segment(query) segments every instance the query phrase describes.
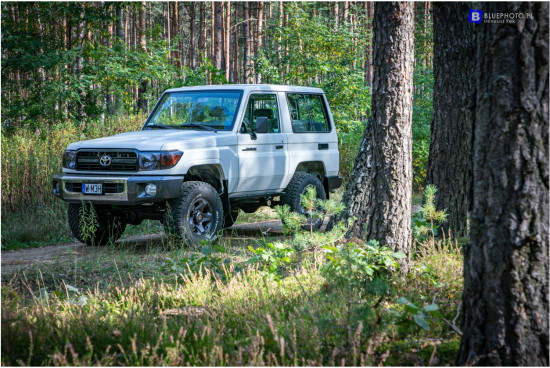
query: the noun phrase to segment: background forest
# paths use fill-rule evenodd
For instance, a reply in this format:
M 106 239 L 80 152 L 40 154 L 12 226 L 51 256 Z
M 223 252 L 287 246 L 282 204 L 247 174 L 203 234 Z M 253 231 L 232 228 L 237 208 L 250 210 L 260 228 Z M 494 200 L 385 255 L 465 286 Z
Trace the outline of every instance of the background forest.
M 370 108 L 373 2 L 154 2 L 130 3 L 90 2 L 2 3 L 2 248 L 7 249 L 35 242 L 55 242 L 68 235 L 63 205 L 50 194 L 50 176 L 60 171 L 62 153 L 69 142 L 139 129 L 161 93 L 167 88 L 214 83 L 267 83 L 318 86 L 326 92 L 337 125 L 341 154 L 340 171 L 345 180 L 349 177 Z M 415 3 L 415 54 L 413 136 L 414 189 L 419 192 L 423 189 L 429 146 L 433 83 L 432 70 L 432 21 L 427 1 Z M 27 222 L 29 212 L 41 214 L 35 221 Z

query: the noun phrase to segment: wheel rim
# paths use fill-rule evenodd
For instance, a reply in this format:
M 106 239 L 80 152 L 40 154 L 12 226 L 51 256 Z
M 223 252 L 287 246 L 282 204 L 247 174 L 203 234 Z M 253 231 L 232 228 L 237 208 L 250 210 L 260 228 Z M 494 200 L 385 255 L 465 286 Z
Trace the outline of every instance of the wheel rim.
M 191 232 L 196 236 L 200 237 L 204 237 L 208 234 L 211 227 L 212 221 L 212 207 L 210 203 L 204 198 L 197 198 L 190 207 L 189 216 L 189 224 Z

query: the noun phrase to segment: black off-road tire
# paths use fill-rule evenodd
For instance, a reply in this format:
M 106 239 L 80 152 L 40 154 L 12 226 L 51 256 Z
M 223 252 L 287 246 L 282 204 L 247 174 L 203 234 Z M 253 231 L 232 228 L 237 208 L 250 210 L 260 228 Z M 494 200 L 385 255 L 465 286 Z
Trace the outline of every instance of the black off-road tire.
M 83 228 L 81 218 L 81 210 L 82 204 L 78 203 L 70 203 L 68 206 L 68 224 L 74 236 L 81 242 L 89 246 L 94 245 L 100 246 L 108 244 L 110 242 L 115 243 L 122 235 L 126 227 L 126 223 L 122 222 L 119 218 L 110 216 L 95 209 L 97 223 L 96 228 L 94 233 L 86 234 Z
M 164 225 L 166 233 L 180 240 L 191 246 L 200 244 L 202 240 L 214 240 L 223 226 L 224 218 L 223 204 L 215 188 L 208 183 L 196 181 L 189 181 L 183 183 L 178 197 L 168 202 L 168 207 L 165 214 Z
M 284 193 L 281 197 L 281 204 L 288 204 L 293 212 L 299 213 L 307 217 L 308 215 L 301 205 L 301 195 L 305 194 L 307 187 L 312 186 L 316 187 L 317 198 L 321 200 L 326 200 L 326 193 L 323 185 L 317 176 L 306 173 L 295 173 L 293 177 L 286 188 Z M 313 229 L 318 230 L 324 221 L 321 219 L 316 219 L 313 223 Z M 310 221 L 302 226 L 306 230 L 310 230 Z

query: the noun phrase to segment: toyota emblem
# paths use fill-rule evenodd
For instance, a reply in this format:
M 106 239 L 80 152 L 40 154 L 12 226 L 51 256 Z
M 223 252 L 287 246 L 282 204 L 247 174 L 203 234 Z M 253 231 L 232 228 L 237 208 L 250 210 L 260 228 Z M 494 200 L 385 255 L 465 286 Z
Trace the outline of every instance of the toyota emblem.
M 100 158 L 99 162 L 101 166 L 106 167 L 110 166 L 112 162 L 112 158 L 108 155 L 105 155 Z

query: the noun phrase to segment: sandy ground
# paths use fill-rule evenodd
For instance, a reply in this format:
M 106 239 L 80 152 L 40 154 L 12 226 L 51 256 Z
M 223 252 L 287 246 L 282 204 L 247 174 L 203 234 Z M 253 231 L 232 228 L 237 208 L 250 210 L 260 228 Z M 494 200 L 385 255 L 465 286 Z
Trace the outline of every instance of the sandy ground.
M 45 264 L 58 262 L 66 260 L 70 257 L 81 259 L 96 253 L 96 248 L 85 245 L 79 242 L 48 246 L 39 248 L 35 248 L 6 251 L 1 251 L 1 273 L 4 277 L 20 269 L 36 264 Z M 225 236 L 256 236 L 266 232 L 282 234 L 282 227 L 280 219 L 260 222 L 234 225 L 232 228 L 225 232 Z M 153 244 L 162 242 L 165 238 L 164 233 L 156 234 L 134 236 L 130 236 L 116 242 L 116 245 L 123 246 L 138 245 L 148 243 Z
M 95 248 L 76 242 L 77 243 L 64 244 L 35 248 L 6 251 L 1 251 L 0 255 L 1 261 L 1 273 L 4 277 L 20 269 L 36 264 L 45 264 L 63 261 L 75 256 L 79 259 L 85 258 L 96 252 Z M 224 237 L 247 236 L 258 236 L 267 232 L 271 233 L 282 234 L 282 226 L 280 220 L 270 220 L 258 222 L 234 225 L 232 228 L 225 231 Z M 118 241 L 116 244 L 120 246 L 143 245 L 147 243 L 154 245 L 155 243 L 159 244 L 165 240 L 164 234 L 155 234 L 135 236 L 130 236 Z M 413 213 L 418 212 L 420 206 L 413 205 Z

